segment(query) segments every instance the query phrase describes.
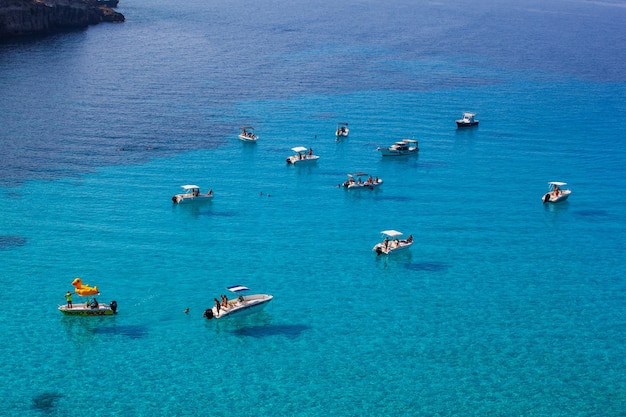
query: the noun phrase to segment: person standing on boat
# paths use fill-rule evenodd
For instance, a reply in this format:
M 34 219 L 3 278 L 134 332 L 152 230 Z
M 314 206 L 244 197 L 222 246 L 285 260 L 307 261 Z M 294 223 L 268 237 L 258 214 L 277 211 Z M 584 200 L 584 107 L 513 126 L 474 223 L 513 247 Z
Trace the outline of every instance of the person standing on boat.
M 221 306 L 219 301 L 215 298 L 214 299 L 216 311 L 217 312 L 216 317 L 219 317 L 220 312 L 220 308 Z
M 72 300 L 72 295 L 70 291 L 67 291 L 66 295 L 65 293 L 65 297 L 67 302 L 67 307 L 71 309 L 73 307 Z

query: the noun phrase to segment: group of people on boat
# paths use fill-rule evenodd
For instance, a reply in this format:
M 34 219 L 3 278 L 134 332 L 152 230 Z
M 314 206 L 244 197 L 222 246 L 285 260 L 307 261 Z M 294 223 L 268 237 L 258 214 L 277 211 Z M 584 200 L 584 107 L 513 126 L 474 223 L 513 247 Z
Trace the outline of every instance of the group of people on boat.
M 393 239 L 391 242 L 388 237 L 385 237 L 384 241 L 383 242 L 384 249 L 386 250 L 390 248 L 395 248 L 401 245 L 405 245 L 413 242 L 413 238 L 412 234 L 410 234 L 407 239 Z
M 250 132 L 245 129 L 243 129 L 241 135 L 245 137 L 247 137 L 251 139 L 256 139 L 256 135 L 254 133 Z
M 303 152 L 298 153 L 298 156 L 300 160 L 306 159 L 306 158 L 311 156 L 313 155 L 313 151 L 310 147 L 307 154 L 301 153 Z
M 229 300 L 226 295 L 220 295 L 220 300 L 214 298 L 215 317 L 219 317 L 221 309 L 227 309 L 232 307 L 237 302 L 234 300 Z M 212 318 L 213 312 L 211 308 L 207 308 L 203 314 L 203 317 Z M 238 302 L 243 302 L 243 296 L 240 295 L 237 299 Z
M 366 179 L 368 180 L 364 181 L 359 176 L 358 180 L 356 180 L 352 177 L 351 177 L 343 183 L 343 186 L 346 187 L 356 183 L 356 184 L 369 185 L 376 184 L 380 181 L 378 177 L 373 178 L 371 175 Z

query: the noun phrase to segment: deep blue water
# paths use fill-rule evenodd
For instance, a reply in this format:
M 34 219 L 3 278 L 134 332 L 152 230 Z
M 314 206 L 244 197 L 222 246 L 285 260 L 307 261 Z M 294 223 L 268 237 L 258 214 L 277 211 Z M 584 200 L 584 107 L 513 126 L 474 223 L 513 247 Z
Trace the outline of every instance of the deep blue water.
M 460 4 L 453 2 L 365 1 L 292 3 L 280 1 L 177 2 L 125 0 L 118 9 L 127 17 L 124 24 L 103 24 L 78 32 L 0 43 L 0 203 L 0 290 L 4 300 L 0 320 L 0 397 L 0 415 L 201 416 L 209 415 L 352 416 L 413 415 L 626 416 L 626 287 L 624 277 L 626 154 L 622 121 L 626 108 L 626 8 L 622 2 L 561 1 Z M 276 297 L 265 311 L 240 319 L 207 321 L 200 316 L 213 298 L 235 283 Z M 56 309 L 75 276 L 101 288 L 101 301 L 118 300 L 119 315 L 102 318 L 63 317 Z M 416 242 L 408 253 L 379 258 L 370 250 L 385 228 L 413 234 Z M 173 207 L 169 198 L 186 182 L 215 190 L 215 200 L 206 204 Z M 335 187 L 357 169 L 379 176 L 385 183 L 375 192 L 351 192 Z M 384 161 L 375 149 L 405 137 L 420 140 L 419 156 Z M 568 202 L 544 207 L 540 200 L 550 180 L 567 181 L 573 192 Z M 311 167 L 286 166 L 291 146 L 312 146 L 321 159 Z M 472 110 L 481 121 L 477 129 L 457 130 L 453 120 Z M 261 140 L 252 146 L 237 140 L 238 126 L 252 124 Z M 337 143 L 333 131 L 338 121 L 350 122 L 350 137 Z

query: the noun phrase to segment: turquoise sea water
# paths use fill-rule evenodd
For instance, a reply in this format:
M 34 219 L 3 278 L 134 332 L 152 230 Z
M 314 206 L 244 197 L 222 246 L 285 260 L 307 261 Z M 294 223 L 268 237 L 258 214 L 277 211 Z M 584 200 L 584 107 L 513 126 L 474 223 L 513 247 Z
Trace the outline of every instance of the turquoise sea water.
M 344 416 L 615 416 L 626 415 L 625 159 L 622 119 L 626 111 L 625 9 L 619 2 L 479 3 L 461 19 L 455 3 L 318 2 L 296 6 L 278 1 L 171 4 L 160 0 L 120 3 L 127 22 L 44 38 L 7 42 L 0 45 L 0 156 L 0 273 L 1 309 L 0 415 L 199 416 L 213 415 Z M 240 284 L 275 297 L 265 311 L 244 318 L 208 321 L 200 316 L 227 285 Z M 75 276 L 101 288 L 101 301 L 118 300 L 119 315 L 100 318 L 63 317 L 56 309 Z M 383 229 L 397 229 L 414 236 L 416 242 L 408 253 L 378 258 L 371 250 Z M 186 182 L 213 189 L 216 198 L 206 204 L 173 206 L 169 198 Z M 348 172 L 364 170 L 385 180 L 380 190 L 352 192 L 337 187 Z M 420 140 L 420 154 L 414 158 L 383 160 L 375 149 L 406 137 Z M 551 180 L 567 181 L 574 193 L 564 204 L 545 206 L 540 199 Z M 286 166 L 291 146 L 311 146 L 321 159 L 313 166 Z M 453 121 L 464 111 L 476 111 L 480 127 L 458 131 Z M 246 145 L 237 139 L 238 126 L 253 124 L 260 142 Z M 333 132 L 338 121 L 350 122 L 350 137 L 337 143 Z

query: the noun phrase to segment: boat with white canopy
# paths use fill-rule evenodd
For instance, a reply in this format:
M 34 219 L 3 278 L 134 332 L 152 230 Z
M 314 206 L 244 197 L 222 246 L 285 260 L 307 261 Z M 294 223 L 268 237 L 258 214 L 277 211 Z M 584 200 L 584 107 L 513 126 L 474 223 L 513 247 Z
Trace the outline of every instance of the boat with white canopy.
M 296 154 L 286 158 L 287 164 L 293 164 L 307 162 L 314 162 L 318 160 L 319 156 L 313 154 L 312 148 L 306 148 L 302 146 L 292 148 L 292 151 Z
M 465 112 L 463 115 L 461 119 L 456 120 L 457 128 L 476 126 L 479 124 L 479 120 L 475 119 L 475 113 Z
M 220 300 L 215 299 L 215 306 L 205 309 L 203 316 L 208 319 L 229 317 L 233 315 L 241 316 L 261 310 L 273 299 L 273 296 L 268 294 L 258 294 L 244 295 L 250 288 L 240 285 L 236 285 L 225 288 L 229 291 L 237 294 L 237 298 L 229 300 L 226 295 L 222 295 Z
M 207 193 L 203 195 L 200 191 L 200 187 L 196 185 L 183 185 L 180 187 L 184 189 L 184 193 L 177 194 L 172 197 L 172 200 L 174 204 L 185 203 L 195 201 L 199 201 L 208 200 L 213 198 L 213 193 L 212 189 Z
M 383 254 L 387 255 L 407 249 L 413 244 L 413 238 L 410 234 L 407 239 L 399 239 L 404 233 L 394 230 L 385 230 L 380 233 L 384 236 L 384 240 L 373 247 L 373 251 L 374 251 L 379 255 Z
M 568 184 L 564 182 L 553 181 L 548 183 L 548 191 L 542 198 L 543 203 L 556 203 L 564 201 L 570 196 L 572 190 L 561 188 Z

